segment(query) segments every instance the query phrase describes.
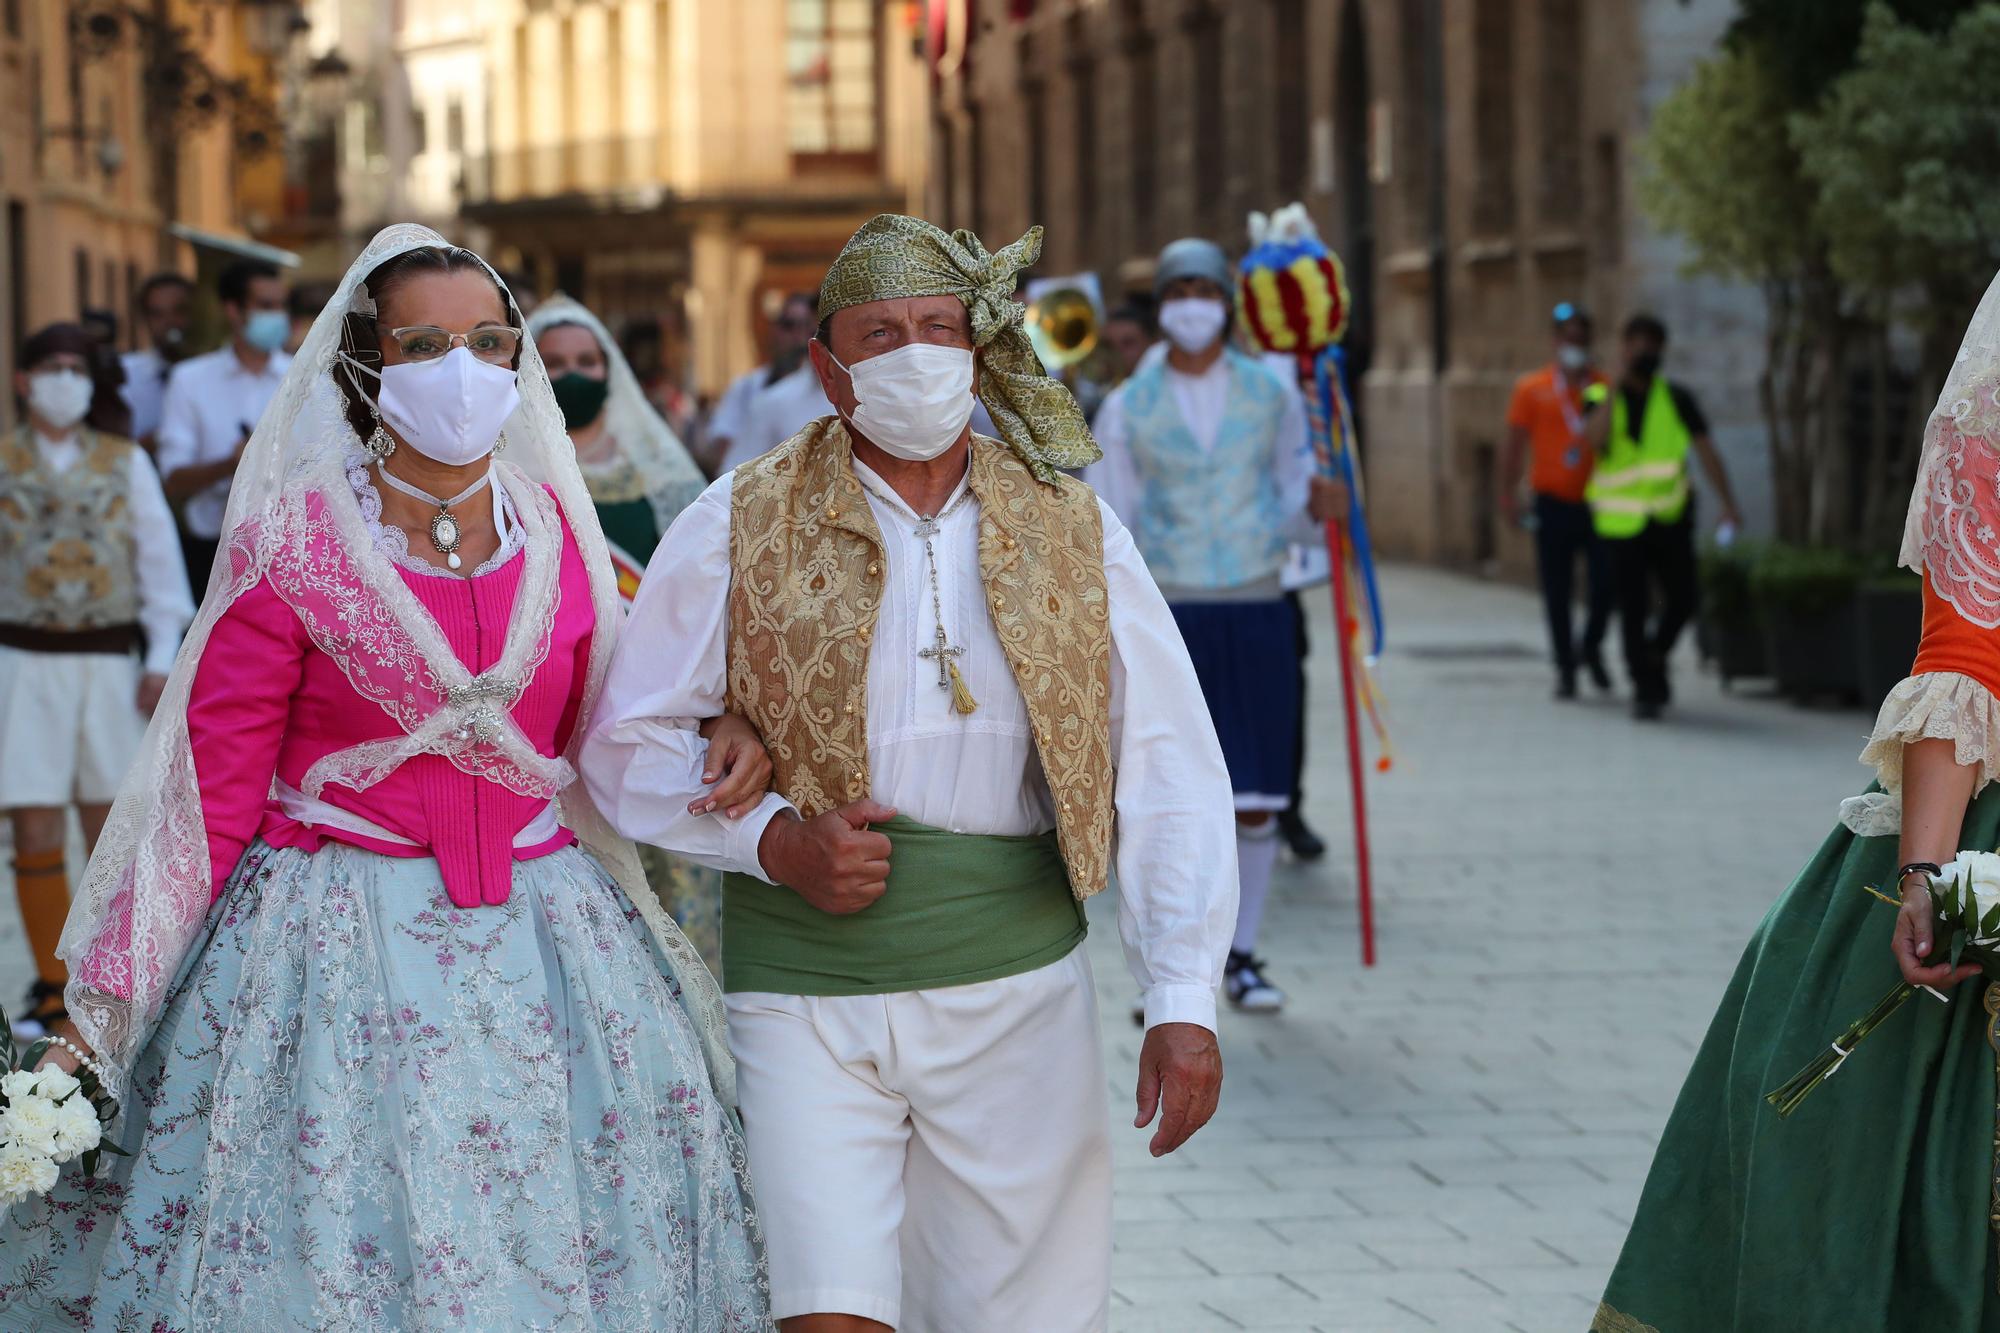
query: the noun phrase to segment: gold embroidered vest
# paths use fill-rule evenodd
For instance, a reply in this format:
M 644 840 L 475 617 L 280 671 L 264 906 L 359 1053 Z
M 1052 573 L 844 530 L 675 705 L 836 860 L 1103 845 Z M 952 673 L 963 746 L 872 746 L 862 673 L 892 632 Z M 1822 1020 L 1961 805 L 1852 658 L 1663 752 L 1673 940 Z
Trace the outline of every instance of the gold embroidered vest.
M 131 625 L 137 621 L 136 545 L 130 522 L 130 441 L 78 427 L 82 457 L 60 476 L 47 468 L 24 423 L 0 442 L 0 623 L 67 632 Z
M 852 467 L 848 432 L 837 418 L 825 418 L 733 474 L 727 706 L 756 725 L 774 762 L 774 787 L 809 818 L 868 795 L 866 689 L 869 648 L 884 591 L 883 540 Z M 1072 890 L 1080 900 L 1103 889 L 1108 873 L 1113 812 L 1113 773 L 1110 743 L 1110 635 L 1101 520 L 1095 493 L 1072 478 L 1051 486 L 1038 481 L 1003 443 L 974 435 L 969 470 L 970 488 L 980 504 L 979 565 L 988 608 L 1033 728 L 1036 746 L 1056 806 L 1059 842 Z

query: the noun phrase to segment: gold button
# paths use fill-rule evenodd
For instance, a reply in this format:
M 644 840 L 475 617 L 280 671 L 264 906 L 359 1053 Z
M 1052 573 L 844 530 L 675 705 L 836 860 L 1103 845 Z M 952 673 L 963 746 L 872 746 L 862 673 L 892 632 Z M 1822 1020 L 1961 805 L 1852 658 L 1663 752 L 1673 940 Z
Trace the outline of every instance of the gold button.
M 1015 545 L 1014 539 L 1010 536 L 1006 535 L 1002 535 L 1001 540 L 1001 545 L 1006 549 L 1013 549 Z
M 992 604 L 998 610 L 1004 606 L 1004 600 L 1002 596 L 996 593 L 992 598 Z
M 838 520 L 841 512 L 837 507 L 831 507 L 827 512 L 827 516 L 829 520 Z
M 867 567 L 867 573 L 872 576 L 879 575 L 880 571 L 880 567 L 879 562 L 871 561 Z
M 855 708 L 853 704 L 850 703 L 843 706 L 843 712 L 846 714 L 851 715 L 855 712 Z
M 864 627 L 859 630 L 859 638 L 864 643 L 870 642 L 871 633 L 868 628 Z

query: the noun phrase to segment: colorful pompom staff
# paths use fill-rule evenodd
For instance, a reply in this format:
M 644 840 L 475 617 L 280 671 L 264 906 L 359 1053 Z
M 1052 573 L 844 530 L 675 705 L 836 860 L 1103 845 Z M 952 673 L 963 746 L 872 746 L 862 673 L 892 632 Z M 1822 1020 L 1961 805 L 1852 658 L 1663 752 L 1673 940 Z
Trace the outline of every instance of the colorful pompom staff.
M 1326 525 L 1337 633 L 1353 814 L 1362 961 L 1368 967 L 1375 963 L 1372 881 L 1360 716 L 1365 711 L 1380 748 L 1379 771 L 1391 768 L 1392 756 L 1370 667 L 1383 648 L 1384 630 L 1381 600 L 1368 532 L 1340 342 L 1348 324 L 1350 301 L 1340 260 L 1324 245 L 1303 205 L 1294 204 L 1268 217 L 1258 212 L 1249 219 L 1252 246 L 1239 267 L 1240 311 L 1249 336 L 1264 350 L 1294 357 L 1320 473 L 1344 482 L 1349 498 L 1347 515 Z M 1366 611 L 1368 636 L 1365 650 L 1356 603 Z

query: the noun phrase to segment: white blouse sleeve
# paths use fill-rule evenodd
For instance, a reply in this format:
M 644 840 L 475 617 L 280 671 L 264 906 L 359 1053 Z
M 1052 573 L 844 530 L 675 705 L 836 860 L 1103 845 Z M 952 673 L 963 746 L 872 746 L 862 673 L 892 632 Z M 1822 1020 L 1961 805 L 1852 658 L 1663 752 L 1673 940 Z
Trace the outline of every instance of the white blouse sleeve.
M 1142 991 L 1147 1027 L 1186 1021 L 1215 1029 L 1216 995 L 1234 926 L 1238 896 L 1234 805 L 1229 776 L 1213 725 L 1181 636 L 1129 533 L 1106 503 L 1100 500 L 1112 643 L 1111 726 L 1114 765 L 1119 931 L 1129 969 Z
M 151 459 L 139 447 L 130 450 L 129 501 L 137 559 L 136 575 L 139 597 L 138 617 L 146 638 L 144 671 L 161 675 L 171 672 L 183 634 L 196 612 L 174 519 Z
M 1129 524 L 1136 517 L 1140 495 L 1140 482 L 1129 450 L 1129 437 L 1123 407 L 1123 386 L 1110 393 L 1100 406 L 1091 429 L 1103 456 L 1085 468 L 1082 477 L 1121 522 Z
M 580 757 L 581 775 L 601 811 L 621 834 L 708 866 L 765 878 L 757 852 L 765 826 L 790 803 L 772 792 L 739 821 L 720 814 L 691 814 L 688 807 L 710 788 L 701 778 L 708 748 L 697 729 L 701 721 L 725 713 L 727 603 L 729 592 L 730 477 L 726 473 L 677 518 L 653 555 L 624 628 Z
M 1842 804 L 1842 822 L 1859 836 L 1881 836 L 1900 832 L 1904 746 L 1923 739 L 1953 740 L 1956 764 L 1979 769 L 1976 791 L 2000 777 L 2000 700 L 1973 678 L 1959 673 L 1937 672 L 1908 677 L 1888 693 L 1860 762 L 1875 769 L 1882 790 L 1849 799 Z

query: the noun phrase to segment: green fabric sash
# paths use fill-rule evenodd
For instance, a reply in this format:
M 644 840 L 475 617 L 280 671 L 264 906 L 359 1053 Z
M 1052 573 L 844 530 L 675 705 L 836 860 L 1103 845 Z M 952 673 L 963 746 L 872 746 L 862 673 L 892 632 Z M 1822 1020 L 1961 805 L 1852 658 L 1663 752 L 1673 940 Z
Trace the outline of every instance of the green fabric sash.
M 1054 833 L 1020 837 L 954 834 L 898 816 L 874 827 L 891 839 L 890 874 L 885 894 L 860 913 L 839 916 L 819 911 L 793 890 L 738 873 L 724 877 L 723 970 L 726 991 L 826 996 L 892 993 L 967 984 L 1025 973 L 1062 959 L 1087 934 L 1083 909 L 1072 893 Z
M 2000 1252 L 1989 1220 L 1995 1196 L 1996 1059 L 1981 980 L 1959 985 L 1946 1005 L 1919 993 L 1876 1033 L 1788 1120 L 1762 1100 L 1878 1001 L 1900 977 L 1888 947 L 1897 912 L 1863 891 L 1864 884 L 1893 889 L 1898 838 L 1860 838 L 1838 828 L 1766 915 L 1731 981 L 1666 1127 L 1629 1235 L 1592 1329 L 1597 1333 L 1774 1333 L 1785 1330 L 1993 1333 L 2000 1328 Z M 2000 786 L 1991 786 L 1969 806 L 1959 847 L 2000 848 Z M 1618 1091 L 1613 1070 L 1602 1091 Z

